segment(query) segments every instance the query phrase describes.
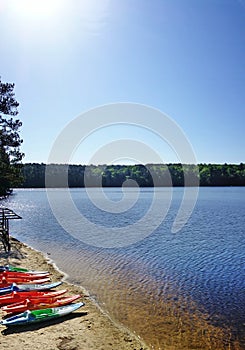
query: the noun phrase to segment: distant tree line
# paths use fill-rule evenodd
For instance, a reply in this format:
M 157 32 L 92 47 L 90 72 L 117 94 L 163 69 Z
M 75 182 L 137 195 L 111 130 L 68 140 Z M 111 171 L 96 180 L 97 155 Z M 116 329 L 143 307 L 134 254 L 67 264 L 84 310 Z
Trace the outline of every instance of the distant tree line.
M 201 186 L 245 186 L 245 164 L 200 164 L 197 166 L 193 165 L 171 164 L 161 164 L 135 165 L 91 165 L 87 166 L 83 165 L 71 165 L 53 164 L 49 165 L 34 163 L 23 164 L 23 176 L 24 180 L 21 187 L 26 188 L 40 188 L 45 187 L 45 172 L 47 168 L 46 174 L 48 181 L 50 187 L 65 187 L 68 182 L 68 187 L 96 187 L 100 186 L 107 187 L 136 186 L 136 182 L 139 187 L 182 186 L 186 185 L 185 178 L 186 173 L 189 180 L 187 184 L 189 186 L 195 185 L 199 182 Z M 69 180 L 64 182 L 64 179 Z

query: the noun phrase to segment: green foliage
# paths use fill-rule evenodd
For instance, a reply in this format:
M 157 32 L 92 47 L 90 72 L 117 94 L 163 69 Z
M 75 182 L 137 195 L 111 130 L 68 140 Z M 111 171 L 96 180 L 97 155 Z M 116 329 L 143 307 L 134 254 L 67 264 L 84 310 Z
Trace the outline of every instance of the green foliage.
M 68 170 L 68 183 L 70 187 L 96 187 L 100 186 L 107 187 L 121 187 L 128 180 L 133 180 L 141 187 L 147 187 L 190 186 L 195 186 L 200 180 L 200 186 L 245 186 L 245 166 L 242 162 L 241 164 L 199 164 L 198 166 L 185 164 L 161 164 L 135 165 L 102 165 L 96 166 L 92 165 L 88 166 L 80 165 L 68 165 L 70 166 L 55 164 L 51 165 L 47 165 L 49 174 L 51 187 L 64 187 L 64 176 Z M 34 163 L 32 164 L 24 164 L 23 171 L 24 180 L 23 187 L 45 187 L 45 173 L 46 165 Z M 130 182 L 131 187 L 134 183 Z
M 14 84 L 6 83 L 2 83 L 0 77 L 0 148 L 0 196 L 5 196 L 11 193 L 11 188 L 16 186 L 20 184 L 21 180 L 21 170 L 20 172 L 21 165 L 21 161 L 23 157 L 23 153 L 21 153 L 20 148 L 22 141 L 19 135 L 19 129 L 22 124 L 20 120 L 14 118 L 18 113 L 17 107 L 18 109 L 19 103 L 15 99 L 13 89 L 14 91 Z
M 243 163 L 237 164 L 228 164 L 223 164 L 199 164 L 200 178 L 200 182 L 202 186 L 245 186 L 245 166 Z

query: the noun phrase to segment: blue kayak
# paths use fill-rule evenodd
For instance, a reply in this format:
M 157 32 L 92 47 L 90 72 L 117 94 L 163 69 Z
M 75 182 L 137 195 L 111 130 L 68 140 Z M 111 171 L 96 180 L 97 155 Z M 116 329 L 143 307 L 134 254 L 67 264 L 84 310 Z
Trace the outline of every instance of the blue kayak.
M 18 292 L 39 291 L 43 291 L 52 289 L 62 284 L 62 283 L 60 280 L 59 282 L 55 282 L 46 284 L 17 284 L 13 283 L 12 285 L 8 287 L 0 288 L 0 295 L 11 293 L 14 291 Z

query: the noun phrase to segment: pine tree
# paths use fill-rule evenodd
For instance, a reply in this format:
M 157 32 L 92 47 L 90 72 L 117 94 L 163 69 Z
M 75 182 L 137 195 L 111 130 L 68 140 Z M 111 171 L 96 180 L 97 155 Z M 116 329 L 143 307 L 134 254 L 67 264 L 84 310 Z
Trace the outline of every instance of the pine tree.
M 23 123 L 19 119 L 15 119 L 18 113 L 18 108 L 19 104 L 16 100 L 13 90 L 15 85 L 11 83 L 3 83 L 0 76 L 0 197 L 5 196 L 11 193 L 11 189 L 19 184 L 22 180 L 21 171 L 21 161 L 24 155 L 21 151 L 20 148 L 22 141 L 19 134 L 19 130 Z

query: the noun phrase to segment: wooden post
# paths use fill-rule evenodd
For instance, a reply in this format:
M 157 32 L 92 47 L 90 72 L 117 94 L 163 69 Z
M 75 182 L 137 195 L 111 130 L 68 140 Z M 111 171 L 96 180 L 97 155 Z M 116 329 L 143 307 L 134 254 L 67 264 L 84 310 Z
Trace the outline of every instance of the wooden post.
M 3 245 L 6 252 L 9 252 L 11 248 L 10 240 L 9 237 L 10 237 L 9 232 L 9 220 L 14 219 L 20 219 L 22 218 L 11 210 L 7 208 L 0 208 L 0 218 L 1 216 L 0 223 L 0 239 Z

